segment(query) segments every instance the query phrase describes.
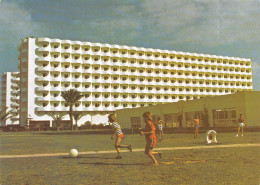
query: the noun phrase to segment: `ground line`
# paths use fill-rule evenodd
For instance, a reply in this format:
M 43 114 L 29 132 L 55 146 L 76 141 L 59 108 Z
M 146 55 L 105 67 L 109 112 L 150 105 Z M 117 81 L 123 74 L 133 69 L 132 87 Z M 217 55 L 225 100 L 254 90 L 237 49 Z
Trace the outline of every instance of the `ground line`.
M 172 147 L 158 148 L 153 149 L 155 150 L 161 151 L 164 150 L 181 150 L 200 149 L 221 148 L 241 147 L 253 147 L 260 146 L 260 143 L 257 143 L 253 144 L 235 144 L 221 145 L 215 144 L 203 146 L 195 146 L 177 147 Z M 67 153 L 54 153 L 36 154 L 29 154 L 11 155 L 0 155 L 0 159 L 9 158 L 20 158 L 39 157 L 43 157 L 62 156 L 69 156 L 69 155 L 68 151 Z M 95 151 L 79 152 L 79 155 L 100 154 L 111 153 L 116 153 L 116 151 L 114 150 L 109 150 L 107 151 Z M 144 149 L 133 149 L 133 152 L 139 152 L 144 151 Z M 130 152 L 127 150 L 123 150 L 120 152 Z

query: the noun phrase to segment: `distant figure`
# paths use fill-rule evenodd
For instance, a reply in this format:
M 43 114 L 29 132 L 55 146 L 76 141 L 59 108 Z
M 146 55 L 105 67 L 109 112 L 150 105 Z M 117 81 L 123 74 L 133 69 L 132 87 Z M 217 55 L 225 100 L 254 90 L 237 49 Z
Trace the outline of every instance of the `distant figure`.
M 237 137 L 238 137 L 240 132 L 240 131 L 240 127 L 242 131 L 241 132 L 242 132 L 241 136 L 243 136 L 244 130 L 244 128 L 247 124 L 244 119 L 242 114 L 240 114 L 240 118 L 238 120 L 238 132 L 236 136 Z
M 112 140 L 116 134 L 116 136 L 115 147 L 118 155 L 117 155 L 116 159 L 122 159 L 122 157 L 120 155 L 120 148 L 126 148 L 130 150 L 132 153 L 132 146 L 130 145 L 120 145 L 121 140 L 123 139 L 124 135 L 121 129 L 121 126 L 117 123 L 117 119 L 116 114 L 110 114 L 108 117 L 108 122 L 111 123 L 112 128 L 113 132 L 113 133 L 111 137 Z
M 153 166 L 158 166 L 159 164 L 156 159 L 155 160 L 154 154 L 159 156 L 161 159 L 161 153 L 159 152 L 152 152 L 152 151 L 156 144 L 156 137 L 155 133 L 156 129 L 152 121 L 152 116 L 150 112 L 145 112 L 143 115 L 144 122 L 146 123 L 146 124 L 144 129 L 139 128 L 140 134 L 141 135 L 145 135 L 146 140 L 145 155 L 146 153 L 153 162 Z
M 163 121 L 161 120 L 160 119 L 158 123 L 159 137 L 159 141 L 162 141 L 163 139 Z
M 197 115 L 193 121 L 193 123 L 195 126 L 194 139 L 197 137 L 198 137 L 199 125 L 199 119 Z

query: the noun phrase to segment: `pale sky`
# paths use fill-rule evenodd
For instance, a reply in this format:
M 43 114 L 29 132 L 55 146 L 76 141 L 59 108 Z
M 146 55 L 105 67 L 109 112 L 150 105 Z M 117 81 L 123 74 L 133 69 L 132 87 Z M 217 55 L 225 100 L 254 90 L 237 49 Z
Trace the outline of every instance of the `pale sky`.
M 113 44 L 179 51 L 195 53 L 209 54 L 234 57 L 247 58 L 252 59 L 253 81 L 254 90 L 260 90 L 260 0 L 147 0 L 0 0 L 0 73 L 6 72 L 18 71 L 17 66 L 19 62 L 17 58 L 18 54 L 17 48 L 22 38 L 33 36 L 36 37 L 43 37 Z

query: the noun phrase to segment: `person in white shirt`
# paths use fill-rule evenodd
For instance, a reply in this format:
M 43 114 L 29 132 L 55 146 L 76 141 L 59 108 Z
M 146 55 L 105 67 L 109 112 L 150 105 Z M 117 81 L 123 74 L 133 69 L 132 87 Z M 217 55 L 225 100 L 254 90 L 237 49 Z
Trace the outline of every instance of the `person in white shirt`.
M 244 128 L 247 124 L 245 120 L 244 119 L 242 114 L 240 114 L 240 118 L 238 120 L 238 131 L 236 136 L 237 138 L 239 136 L 240 128 L 242 133 L 241 134 L 242 137 L 244 133 Z
M 161 120 L 160 119 L 158 123 L 159 137 L 159 141 L 162 141 L 163 139 L 163 121 Z

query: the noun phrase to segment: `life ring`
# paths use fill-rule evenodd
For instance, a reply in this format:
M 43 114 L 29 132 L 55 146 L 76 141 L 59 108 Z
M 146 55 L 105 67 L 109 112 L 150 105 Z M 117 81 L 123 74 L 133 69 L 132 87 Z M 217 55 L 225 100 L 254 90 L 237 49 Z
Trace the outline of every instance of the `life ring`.
M 216 135 L 217 135 L 216 131 L 212 130 L 208 130 L 206 133 L 206 139 L 208 144 L 215 143 L 217 143 Z

